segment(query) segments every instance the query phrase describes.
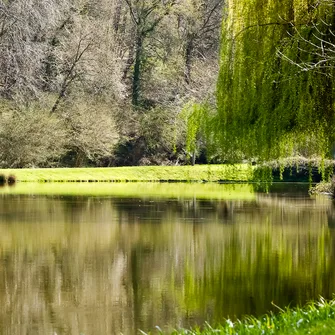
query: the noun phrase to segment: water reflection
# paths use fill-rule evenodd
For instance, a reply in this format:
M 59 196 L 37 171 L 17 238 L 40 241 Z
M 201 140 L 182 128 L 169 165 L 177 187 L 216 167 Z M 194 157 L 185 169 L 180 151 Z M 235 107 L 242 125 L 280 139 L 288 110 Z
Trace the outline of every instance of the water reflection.
M 152 197 L 137 197 L 29 196 L 5 194 L 0 197 L 0 334 L 136 334 L 138 329 L 151 330 L 158 324 L 163 329 L 192 326 L 206 321 L 215 322 L 225 317 L 240 317 L 245 314 L 258 315 L 272 309 L 271 300 L 280 306 L 304 302 L 320 295 L 330 298 L 335 291 L 334 248 L 334 204 L 325 197 L 310 198 L 305 190 L 290 192 L 275 189 L 269 194 L 259 194 L 252 200 L 206 200 L 171 198 L 164 200 Z

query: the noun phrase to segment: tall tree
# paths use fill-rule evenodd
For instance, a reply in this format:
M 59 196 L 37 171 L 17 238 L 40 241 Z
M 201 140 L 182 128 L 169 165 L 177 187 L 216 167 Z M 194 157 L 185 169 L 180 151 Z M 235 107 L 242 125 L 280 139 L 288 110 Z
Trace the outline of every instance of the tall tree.
M 221 67 L 217 88 L 218 111 L 215 124 L 216 140 L 222 149 L 222 155 L 233 160 L 249 157 L 268 159 L 300 153 L 308 155 L 318 154 L 327 157 L 331 145 L 334 141 L 334 83 L 333 79 L 334 67 L 318 67 L 317 64 L 321 64 L 327 48 L 330 57 L 329 49 L 334 44 L 335 36 L 331 29 L 335 14 L 334 1 L 303 0 L 299 1 L 289 0 L 282 1 L 270 0 L 228 0 L 226 10 L 226 17 L 223 28 Z M 318 71 L 305 71 L 309 65 Z M 306 64 L 299 67 L 293 64 Z M 320 42 L 321 35 L 324 42 Z
M 179 3 L 176 12 L 178 20 L 178 29 L 181 34 L 183 46 L 185 71 L 184 69 L 184 79 L 187 84 L 191 83 L 192 62 L 194 58 L 206 58 L 210 52 L 214 53 L 216 56 L 216 51 L 219 45 L 222 14 L 223 0 L 191 0 L 189 1 L 184 1 Z
M 41 3 L 31 0 L 23 0 L 21 1 L 8 1 L 0 3 L 0 94 L 4 97 L 11 98 L 15 97 L 23 102 L 32 97 L 36 97 L 40 88 L 43 86 L 44 78 L 44 67 L 43 62 L 46 51 L 47 45 L 46 41 L 52 36 L 64 14 L 70 10 L 71 6 L 69 1 L 44 1 Z
M 139 0 L 125 0 L 129 8 L 130 14 L 135 28 L 134 45 L 134 52 L 135 52 L 132 75 L 132 104 L 136 107 L 140 106 L 141 73 L 145 60 L 145 43 L 147 38 L 154 33 L 157 27 L 165 16 L 169 14 L 171 7 L 175 4 L 175 0 L 168 0 L 164 1 L 158 0 L 143 1 Z

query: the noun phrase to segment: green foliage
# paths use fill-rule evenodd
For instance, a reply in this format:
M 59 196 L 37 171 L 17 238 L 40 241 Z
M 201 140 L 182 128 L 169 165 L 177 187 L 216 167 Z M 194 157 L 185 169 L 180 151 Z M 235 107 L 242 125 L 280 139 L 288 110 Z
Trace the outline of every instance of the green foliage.
M 197 145 L 196 143 L 200 128 L 203 124 L 203 118 L 205 110 L 202 105 L 194 103 L 188 103 L 184 108 L 181 114 L 182 118 L 184 118 L 187 124 L 187 128 L 188 130 L 186 138 L 186 150 L 189 152 L 195 152 Z
M 142 158 L 140 162 L 144 165 L 145 161 L 151 164 L 160 164 L 165 163 L 167 166 L 169 160 L 173 160 L 178 154 L 179 150 L 183 143 L 185 128 L 184 122 L 178 118 L 175 111 L 170 109 L 164 109 L 157 107 L 158 108 L 153 108 L 147 111 L 142 114 L 140 120 L 139 135 L 145 143 L 145 147 Z
M 187 129 L 186 138 L 186 151 L 190 154 L 198 154 L 201 148 L 202 147 L 206 147 L 209 160 L 211 159 L 212 154 L 216 154 L 217 150 L 211 150 L 214 149 L 210 146 L 211 142 L 212 130 L 211 125 L 213 112 L 213 108 L 208 101 L 200 103 L 190 102 L 186 104 L 181 112 L 180 117 L 185 121 Z
M 223 26 L 221 65 L 217 88 L 217 98 L 218 108 L 217 121 L 213 129 L 216 141 L 222 150 L 224 157 L 234 160 L 245 158 L 257 158 L 263 160 L 275 159 L 301 153 L 309 158 L 315 155 L 329 158 L 331 145 L 334 141 L 334 123 L 333 97 L 334 85 L 331 79 L 334 71 L 333 67 L 318 68 L 314 67 L 306 68 L 307 64 L 316 64 L 321 56 L 314 50 L 321 42 L 320 36 L 329 43 L 334 40 L 334 35 L 328 27 L 334 16 L 333 7 L 327 5 L 327 1 L 320 2 L 303 0 L 299 1 L 288 0 L 279 2 L 271 0 L 239 1 L 232 0 L 228 2 L 226 17 Z
M 184 163 L 184 155 L 182 151 L 184 147 L 185 137 L 185 121 L 177 117 L 178 109 L 169 107 L 162 108 L 158 106 L 149 109 L 134 112 L 127 115 L 124 110 L 120 114 L 117 122 L 121 136 L 114 153 L 115 157 L 114 164 L 118 166 L 141 165 L 168 165 Z
M 327 301 L 320 297 L 320 301 L 312 302 L 303 307 L 293 309 L 287 308 L 284 310 L 278 307 L 281 313 L 277 314 L 271 313 L 258 318 L 250 316 L 244 318 L 244 319 L 233 322 L 229 319 L 220 325 L 216 326 L 212 326 L 206 323 L 203 329 L 197 328 L 190 330 L 177 330 L 172 332 L 171 335 L 203 335 L 226 334 L 226 335 L 261 334 L 322 334 L 326 335 L 335 333 L 335 300 Z

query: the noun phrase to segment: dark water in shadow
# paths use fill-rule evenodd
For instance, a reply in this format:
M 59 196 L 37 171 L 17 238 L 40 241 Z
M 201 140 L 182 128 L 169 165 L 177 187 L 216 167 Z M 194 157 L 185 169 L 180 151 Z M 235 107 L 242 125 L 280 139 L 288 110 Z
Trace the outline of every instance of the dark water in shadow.
M 149 331 L 158 326 L 163 329 L 193 326 L 207 321 L 213 323 L 228 317 L 235 318 L 248 314 L 259 315 L 274 309 L 272 302 L 281 307 L 303 303 L 320 295 L 330 299 L 335 291 L 335 212 L 333 202 L 326 197 L 310 197 L 304 185 L 274 185 L 269 193 L 257 193 L 252 200 L 199 200 L 195 197 L 180 197 L 163 199 L 159 197 L 73 196 L 49 196 L 1 194 L 0 202 L 0 334 L 137 334 L 139 329 Z

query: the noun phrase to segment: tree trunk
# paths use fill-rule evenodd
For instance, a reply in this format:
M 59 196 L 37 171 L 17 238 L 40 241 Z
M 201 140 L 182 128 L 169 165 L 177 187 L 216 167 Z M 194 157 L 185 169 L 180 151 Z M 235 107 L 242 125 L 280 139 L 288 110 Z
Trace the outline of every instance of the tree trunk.
M 113 19 L 113 27 L 115 32 L 118 32 L 119 30 L 121 15 L 121 1 L 119 0 L 116 4 L 115 11 Z
M 187 84 L 190 84 L 191 78 L 191 62 L 193 47 L 193 38 L 192 36 L 188 36 L 187 41 L 185 53 L 185 68 L 184 79 Z
M 196 165 L 195 164 L 196 156 L 195 149 L 192 153 L 192 166 Z
M 139 105 L 140 86 L 141 72 L 142 49 L 143 45 L 143 38 L 140 33 L 138 33 L 136 39 L 135 58 L 133 74 L 132 93 L 132 102 L 133 106 L 138 107 Z

